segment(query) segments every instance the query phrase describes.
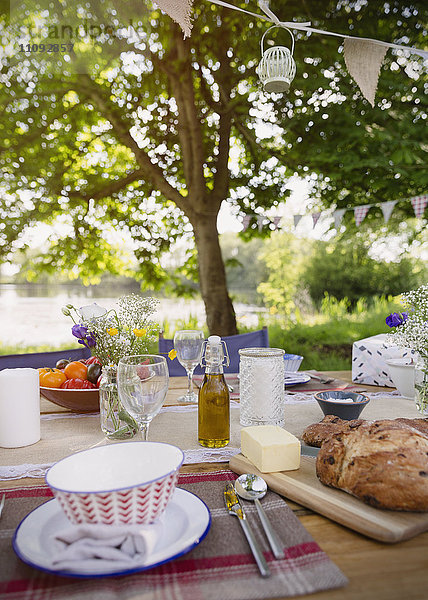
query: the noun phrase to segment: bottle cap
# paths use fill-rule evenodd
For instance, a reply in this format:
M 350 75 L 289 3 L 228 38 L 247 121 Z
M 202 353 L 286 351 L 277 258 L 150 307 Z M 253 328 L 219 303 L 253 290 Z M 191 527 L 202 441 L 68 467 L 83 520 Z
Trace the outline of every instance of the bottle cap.
M 220 345 L 221 343 L 221 337 L 216 335 L 213 335 L 208 337 L 208 343 L 211 345 Z

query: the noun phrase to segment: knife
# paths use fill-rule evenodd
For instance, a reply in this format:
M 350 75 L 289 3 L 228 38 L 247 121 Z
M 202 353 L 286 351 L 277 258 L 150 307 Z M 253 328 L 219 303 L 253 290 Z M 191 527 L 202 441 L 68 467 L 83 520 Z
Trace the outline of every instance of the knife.
M 230 514 L 237 516 L 240 524 L 244 532 L 252 552 L 261 574 L 264 578 L 270 576 L 270 572 L 267 563 L 250 527 L 245 514 L 232 484 L 228 483 L 225 488 L 224 493 L 224 498 L 226 507 Z

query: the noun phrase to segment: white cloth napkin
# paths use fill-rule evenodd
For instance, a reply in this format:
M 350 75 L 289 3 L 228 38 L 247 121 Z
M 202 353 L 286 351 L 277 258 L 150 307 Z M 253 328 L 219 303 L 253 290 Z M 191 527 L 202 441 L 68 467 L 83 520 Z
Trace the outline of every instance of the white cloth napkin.
M 151 525 L 118 525 L 90 524 L 72 525 L 55 533 L 52 537 L 52 545 L 53 551 L 52 566 L 56 569 L 62 569 L 83 572 L 96 570 L 105 571 L 109 569 L 115 570 L 123 568 L 127 569 L 142 565 L 145 559 L 153 549 L 162 529 L 162 524 L 159 520 Z

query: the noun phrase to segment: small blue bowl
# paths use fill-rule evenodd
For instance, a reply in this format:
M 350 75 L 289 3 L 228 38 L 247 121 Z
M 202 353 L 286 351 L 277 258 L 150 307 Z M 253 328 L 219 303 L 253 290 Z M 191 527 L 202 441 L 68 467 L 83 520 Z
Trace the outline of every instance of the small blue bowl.
M 289 354 L 285 354 L 283 355 L 284 361 L 284 367 L 285 371 L 290 372 L 297 372 L 302 362 L 304 357 L 299 355 Z
M 340 391 L 331 391 L 319 392 L 314 395 L 324 415 L 333 415 L 345 420 L 350 420 L 357 419 L 366 405 L 369 403 L 369 398 L 365 394 L 352 392 L 348 392 L 345 390 Z M 351 399 L 353 402 L 341 402 L 340 399 Z

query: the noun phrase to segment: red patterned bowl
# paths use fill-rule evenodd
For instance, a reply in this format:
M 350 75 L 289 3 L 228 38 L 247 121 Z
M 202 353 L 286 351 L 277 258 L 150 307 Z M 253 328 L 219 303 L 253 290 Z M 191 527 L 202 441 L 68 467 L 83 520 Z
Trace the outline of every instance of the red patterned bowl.
M 47 473 L 46 481 L 70 521 L 74 523 L 141 524 L 151 523 L 163 513 L 175 490 L 179 470 L 184 458 L 183 452 L 178 448 L 170 444 L 154 442 L 125 442 L 92 448 L 76 453 L 61 460 L 52 466 Z

